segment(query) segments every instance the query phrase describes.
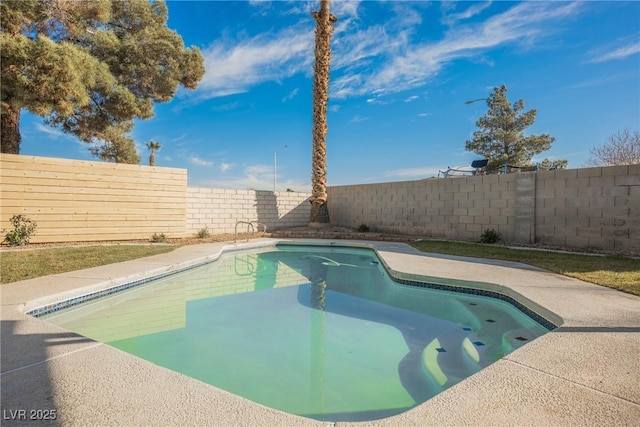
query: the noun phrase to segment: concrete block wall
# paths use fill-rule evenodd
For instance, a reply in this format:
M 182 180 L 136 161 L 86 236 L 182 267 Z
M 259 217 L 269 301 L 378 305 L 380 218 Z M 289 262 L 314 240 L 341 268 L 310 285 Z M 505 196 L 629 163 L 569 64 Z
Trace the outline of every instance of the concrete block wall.
M 640 251 L 640 165 L 550 171 L 536 174 L 537 205 L 535 219 L 536 237 L 539 242 L 571 247 L 588 247 Z
M 237 221 L 257 221 L 266 225 L 268 230 L 281 228 L 308 225 L 310 211 L 309 194 L 294 192 L 279 192 L 252 190 L 221 189 L 197 187 L 187 187 L 186 228 L 187 235 L 193 235 L 206 227 L 211 234 L 234 233 Z M 247 231 L 246 226 L 240 225 L 238 231 Z
M 493 175 L 478 177 L 466 177 L 372 184 L 328 187 L 328 202 L 331 224 L 355 228 L 364 223 L 374 231 L 389 232 L 439 238 L 470 240 L 478 240 L 485 229 L 490 228 L 497 230 L 507 239 L 514 240 L 516 233 L 516 175 Z
M 390 232 L 438 238 L 478 241 L 483 231 L 488 228 L 499 230 L 504 240 L 525 243 L 541 243 L 567 247 L 624 250 L 640 254 L 640 165 L 561 170 L 536 173 L 528 172 L 505 175 L 496 175 L 328 187 L 330 222 L 337 226 L 357 227 L 364 223 L 374 231 Z

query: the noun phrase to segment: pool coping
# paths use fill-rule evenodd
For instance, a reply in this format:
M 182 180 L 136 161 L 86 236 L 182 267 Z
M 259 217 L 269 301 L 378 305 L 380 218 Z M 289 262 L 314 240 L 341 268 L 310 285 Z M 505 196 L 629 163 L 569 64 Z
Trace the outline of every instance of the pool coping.
M 635 425 L 640 417 L 640 360 L 640 297 L 572 279 L 522 264 L 423 253 L 403 243 L 368 241 L 336 240 L 335 245 L 365 245 L 376 250 L 387 267 L 397 273 L 453 280 L 481 282 L 502 293 L 531 301 L 561 327 L 524 346 L 494 364 L 411 410 L 391 418 L 365 423 L 369 425 L 561 425 Z M 215 259 L 224 248 L 246 248 L 267 246 L 282 242 L 331 244 L 329 240 L 281 238 L 257 240 L 241 244 L 215 243 L 182 247 L 169 253 L 132 261 L 4 285 L 0 289 L 2 308 L 2 401 L 3 425 L 23 425 L 30 420 L 14 419 L 24 411 L 28 419 L 30 410 L 56 410 L 56 420 L 48 420 L 53 425 L 107 424 L 140 425 L 160 424 L 165 425 L 333 425 L 350 423 L 323 423 L 283 413 L 254 403 L 137 358 L 105 345 L 88 340 L 25 314 L 29 310 L 54 301 L 115 286 Z

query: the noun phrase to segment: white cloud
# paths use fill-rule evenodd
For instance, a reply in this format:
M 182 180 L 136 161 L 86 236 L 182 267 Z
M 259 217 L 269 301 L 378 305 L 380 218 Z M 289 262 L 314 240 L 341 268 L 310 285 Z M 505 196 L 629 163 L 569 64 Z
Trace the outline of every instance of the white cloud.
M 240 106 L 239 102 L 235 101 L 235 102 L 226 103 L 221 105 L 216 105 L 212 107 L 211 108 L 212 111 L 217 112 L 224 112 L 231 111 L 236 109 Z
M 331 10 L 334 15 L 339 16 L 343 21 L 347 17 L 358 17 L 357 10 L 361 1 L 359 0 L 334 0 L 331 4 Z
M 69 137 L 70 135 L 65 133 L 58 129 L 45 125 L 41 123 L 36 123 L 36 129 L 41 132 L 46 133 L 48 137 L 55 139 Z
M 199 181 L 191 185 L 202 186 L 216 188 L 225 188 L 236 189 L 240 188 L 262 190 L 273 190 L 273 174 L 274 172 L 273 165 L 260 164 L 245 166 L 240 174 L 222 179 L 207 179 Z M 283 177 L 282 171 L 278 170 L 277 191 L 284 191 L 288 188 L 302 192 L 310 192 L 311 188 L 310 182 L 304 182 Z
M 219 97 L 247 92 L 254 86 L 269 81 L 279 81 L 299 73 L 304 73 L 311 76 L 313 71 L 314 28 L 315 24 L 312 20 L 307 19 L 296 25 L 288 27 L 276 32 L 260 34 L 250 38 L 239 40 L 221 39 L 202 50 L 205 61 L 205 74 L 196 92 L 180 92 L 183 97 L 195 96 L 201 99 Z M 349 31 L 344 36 L 334 37 L 332 42 L 335 52 L 332 61 L 332 67 L 338 69 L 367 58 L 374 58 L 396 43 L 392 40 L 386 40 L 386 47 L 378 43 L 382 28 L 373 27 L 364 31 L 355 31 L 349 27 L 354 21 L 360 1 L 337 1 L 332 4 L 332 12 L 340 18 L 335 28 L 334 34 Z M 302 8 L 293 8 L 288 13 L 308 15 L 310 4 Z M 254 5 L 264 4 L 258 0 Z
M 404 42 L 401 37 L 395 38 L 389 37 L 384 27 L 380 25 L 373 26 L 365 29 L 361 29 L 357 28 L 358 23 L 354 20 L 348 20 L 336 28 L 332 42 L 333 53 L 332 58 L 332 67 L 339 69 L 351 69 L 355 67 L 359 68 L 366 65 L 371 65 L 372 61 L 388 52 L 399 48 Z
M 433 115 L 430 113 L 419 113 L 418 116 L 421 117 L 427 117 Z
M 59 129 L 46 125 L 42 123 L 35 123 L 35 130 L 46 134 L 46 138 L 54 140 L 62 139 L 66 142 L 71 142 L 75 144 L 76 148 L 80 149 L 82 153 L 85 153 L 90 146 L 90 145 L 84 142 L 72 134 L 63 132 Z M 136 144 L 137 151 L 140 152 L 140 148 Z M 24 131 L 24 134 L 29 133 L 29 130 Z
M 369 120 L 369 117 L 359 116 L 361 115 L 355 115 L 350 121 L 350 122 L 355 123 L 363 122 Z
M 365 101 L 369 104 L 374 105 L 386 105 L 392 103 L 392 101 L 384 100 L 380 97 L 379 96 L 375 96 L 371 98 L 369 98 Z
M 401 43 L 390 46 L 384 54 L 385 59 L 380 67 L 368 67 L 359 70 L 358 74 L 347 74 L 336 79 L 333 84 L 332 91 L 334 97 L 341 98 L 366 95 L 376 91 L 387 93 L 397 92 L 423 86 L 427 81 L 438 73 L 445 64 L 456 60 L 475 56 L 491 48 L 510 43 L 530 43 L 532 39 L 549 34 L 549 22 L 565 18 L 575 13 L 578 8 L 578 3 L 526 2 L 517 5 L 502 14 L 496 15 L 480 24 L 462 26 L 447 33 L 443 39 L 435 43 L 424 43 L 411 45 L 407 42 L 408 28 L 399 33 Z M 376 40 L 370 42 L 375 45 L 383 45 L 385 36 L 381 36 Z
M 434 167 L 417 167 L 415 168 L 409 168 L 399 169 L 383 172 L 382 176 L 390 178 L 415 179 L 420 179 L 438 175 L 439 169 Z
M 294 98 L 297 94 L 299 90 L 299 88 L 296 88 L 293 90 L 282 99 L 282 102 L 285 102 Z
M 360 1 L 340 1 L 333 3 L 332 11 L 340 18 L 334 28 L 332 66 L 331 99 L 339 99 L 395 93 L 424 86 L 447 64 L 460 59 L 476 58 L 492 48 L 510 44 L 529 46 L 552 33 L 552 23 L 573 16 L 580 6 L 580 2 L 523 2 L 485 20 L 452 27 L 439 41 L 412 42 L 412 38 L 423 17 L 417 9 L 429 7 L 427 3 L 389 2 L 389 17 L 386 22 L 370 24 L 358 16 Z M 243 93 L 264 82 L 278 82 L 296 74 L 312 75 L 314 36 L 314 21 L 309 19 L 301 19 L 298 24 L 234 41 L 228 37 L 217 40 L 203 50 L 206 72 L 194 97 L 207 98 Z M 492 2 L 471 5 L 461 12 L 451 12 L 457 5 L 442 6 L 443 14 L 455 22 L 479 15 Z M 292 3 L 289 14 L 306 14 L 317 5 Z M 632 46 L 625 50 L 620 50 L 617 55 L 629 54 L 629 49 L 635 52 L 636 47 Z
M 608 52 L 596 54 L 592 53 L 592 58 L 587 62 L 593 63 L 597 63 L 609 61 L 614 60 L 618 60 L 623 59 L 629 56 L 640 53 L 640 40 L 623 45 Z
M 462 12 L 454 13 L 449 14 L 450 11 L 454 9 L 457 5 L 461 4 L 465 5 L 470 4 L 465 2 L 456 2 L 452 5 L 448 5 L 441 9 L 444 15 L 442 21 L 444 23 L 447 25 L 451 25 L 456 23 L 462 20 L 468 19 L 480 13 L 489 7 L 492 3 L 492 0 L 484 3 L 471 3 L 471 6 Z
M 416 95 L 411 96 L 407 97 L 404 101 L 406 103 L 412 102 L 418 99 L 419 97 Z
M 185 139 L 187 135 L 188 134 L 184 133 L 179 136 L 170 140 L 170 142 L 179 142 Z
M 628 80 L 632 80 L 637 79 L 637 75 L 633 73 L 620 73 L 616 74 L 609 74 L 605 75 L 600 78 L 593 79 L 582 81 L 566 87 L 565 89 L 580 89 L 604 85 L 618 82 Z
M 259 165 L 253 165 L 247 166 L 244 170 L 247 176 L 254 177 L 262 177 L 269 174 L 273 175 L 273 165 L 265 165 L 261 164 Z
M 209 161 L 207 161 L 196 156 L 191 156 L 189 159 L 189 163 L 195 166 L 206 167 L 211 167 L 213 166 L 213 162 Z
M 222 172 L 225 172 L 233 167 L 233 164 L 222 162 L 219 167 Z
M 254 85 L 267 81 L 279 81 L 300 72 L 310 72 L 311 68 L 313 51 L 313 29 L 306 27 L 288 27 L 277 33 L 267 33 L 258 35 L 250 39 L 237 42 L 226 40 L 218 40 L 202 51 L 205 58 L 205 73 L 198 90 L 199 96 L 210 97 L 216 97 L 246 92 Z

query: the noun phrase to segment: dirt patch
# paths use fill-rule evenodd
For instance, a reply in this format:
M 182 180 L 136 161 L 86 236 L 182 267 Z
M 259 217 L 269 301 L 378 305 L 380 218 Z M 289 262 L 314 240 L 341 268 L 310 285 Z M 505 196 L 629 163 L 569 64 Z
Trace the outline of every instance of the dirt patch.
M 224 242 L 234 242 L 234 234 L 218 234 L 203 238 L 192 237 L 182 238 L 168 238 L 164 241 L 160 242 L 153 242 L 150 240 L 134 240 L 112 241 L 64 242 L 40 243 L 33 243 L 23 246 L 10 246 L 3 243 L 0 247 L 0 251 L 19 250 L 28 250 L 64 247 L 99 246 L 136 245 L 177 245 L 179 246 L 205 243 Z M 238 234 L 238 241 L 246 239 L 246 236 Z M 252 238 L 259 237 L 256 232 Z
M 251 235 L 250 239 L 264 237 L 289 238 L 327 239 L 338 240 L 342 239 L 357 240 L 386 241 L 409 242 L 420 240 L 444 240 L 442 239 L 432 239 L 422 236 L 401 235 L 377 232 L 361 232 L 347 227 L 329 226 L 320 228 L 308 227 L 295 227 L 277 230 L 265 233 L 256 232 Z M 105 241 L 77 242 L 34 243 L 24 246 L 9 246 L 3 243 L 0 247 L 0 251 L 44 249 L 50 248 L 107 245 L 163 245 L 170 244 L 179 246 L 219 242 L 234 242 L 236 235 L 232 233 L 214 234 L 204 238 L 199 238 L 194 236 L 182 238 L 168 238 L 162 242 L 153 242 L 149 240 Z M 563 247 L 541 244 L 526 244 L 510 242 L 501 242 L 494 245 L 510 248 L 553 251 L 600 255 L 618 255 L 636 257 L 640 256 L 640 254 L 629 251 L 617 250 L 609 250 L 590 248 L 577 248 Z M 247 235 L 239 233 L 236 238 L 238 242 L 246 241 Z

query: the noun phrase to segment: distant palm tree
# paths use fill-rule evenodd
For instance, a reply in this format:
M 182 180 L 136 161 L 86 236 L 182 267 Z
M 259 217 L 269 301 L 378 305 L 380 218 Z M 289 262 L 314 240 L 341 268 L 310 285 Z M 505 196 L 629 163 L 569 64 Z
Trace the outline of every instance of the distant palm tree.
M 149 162 L 149 166 L 155 166 L 155 152 L 160 150 L 162 146 L 161 144 L 152 140 L 150 142 L 146 143 L 147 148 L 150 150 Z
M 330 0 L 320 0 L 320 11 L 312 13 L 316 23 L 314 80 L 313 87 L 313 132 L 312 171 L 312 191 L 311 202 L 310 225 L 320 225 L 329 223 L 329 217 L 327 203 L 326 162 L 326 144 L 327 124 L 326 117 L 328 98 L 331 51 L 330 42 L 334 24 L 338 19 L 330 13 L 329 6 Z

